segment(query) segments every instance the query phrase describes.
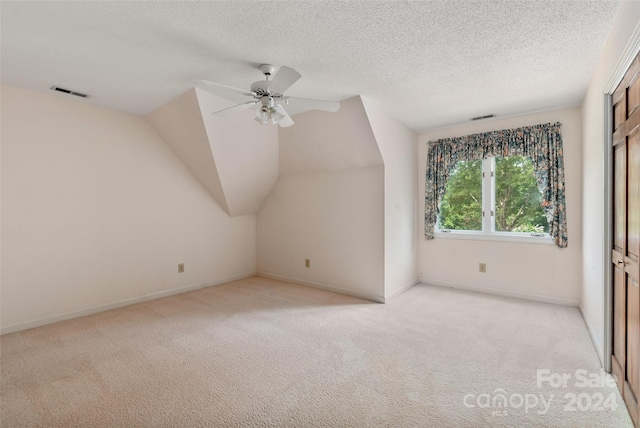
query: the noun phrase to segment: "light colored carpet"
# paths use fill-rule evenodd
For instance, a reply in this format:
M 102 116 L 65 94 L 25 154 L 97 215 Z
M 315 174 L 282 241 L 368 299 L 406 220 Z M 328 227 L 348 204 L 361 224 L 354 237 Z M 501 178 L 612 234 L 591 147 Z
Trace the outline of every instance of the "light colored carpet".
M 242 280 L 1 337 L 1 427 L 203 427 L 285 426 L 290 427 L 437 427 L 528 426 L 623 427 L 632 425 L 615 387 L 579 388 L 574 377 L 565 387 L 552 388 L 546 383 L 537 388 L 536 369 L 548 369 L 552 373 L 573 375 L 579 369 L 598 374 L 599 362 L 578 309 L 423 285 L 418 285 L 384 306 L 320 290 L 257 277 Z M 613 395 L 618 410 L 595 410 L 598 394 Z M 533 403 L 532 394 L 553 400 L 544 415 L 542 404 L 526 410 L 519 397 Z M 582 394 L 581 410 L 564 410 L 571 400 L 565 394 Z M 503 408 L 492 398 L 503 392 L 512 403 Z

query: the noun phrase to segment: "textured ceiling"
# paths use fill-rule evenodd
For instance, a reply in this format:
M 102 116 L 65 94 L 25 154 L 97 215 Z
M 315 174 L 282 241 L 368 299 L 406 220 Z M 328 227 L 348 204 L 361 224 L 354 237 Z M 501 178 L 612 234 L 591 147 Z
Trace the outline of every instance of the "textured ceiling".
M 1 2 L 1 83 L 41 91 L 56 85 L 92 95 L 86 102 L 139 114 L 147 114 L 192 87 L 195 80 L 205 79 L 244 89 L 263 76 L 254 67 L 264 62 L 293 67 L 304 77 L 288 91 L 288 95 L 337 101 L 359 94 L 367 98 L 416 131 L 469 121 L 471 117 L 494 113 L 499 117 L 580 103 L 617 10 L 618 1 L 460 1 L 437 1 L 417 2 L 272 2 Z

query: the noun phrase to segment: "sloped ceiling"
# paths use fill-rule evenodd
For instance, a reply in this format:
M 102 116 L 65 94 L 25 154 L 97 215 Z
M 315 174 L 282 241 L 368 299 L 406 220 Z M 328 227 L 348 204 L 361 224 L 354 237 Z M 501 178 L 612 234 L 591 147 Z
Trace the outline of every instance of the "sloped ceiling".
M 231 216 L 255 214 L 260 207 L 278 178 L 279 172 L 278 149 L 278 127 L 261 125 L 255 121 L 255 111 L 246 110 L 222 117 L 217 117 L 210 114 L 235 104 L 196 88 L 196 92 L 214 160 Z
M 382 165 L 383 161 L 366 113 L 361 97 L 353 97 L 342 102 L 339 112 L 331 113 L 319 111 L 312 111 L 294 115 L 295 125 L 287 128 L 280 128 L 280 175 L 285 176 L 319 173 L 334 170 Z
M 195 88 L 194 88 L 146 116 L 146 118 L 158 133 L 173 150 L 226 212 L 230 215 L 230 210 L 224 193 L 203 120 Z
M 214 117 L 210 114 L 234 104 L 195 87 L 145 117 L 226 212 L 231 216 L 256 214 L 278 177 L 278 140 L 277 127 L 262 126 L 253 120 L 253 111 L 249 110 L 220 118 Z
M 44 92 L 53 84 L 92 95 L 85 102 L 144 115 L 168 103 L 194 86 L 194 80 L 205 79 L 244 89 L 263 76 L 255 67 L 261 63 L 291 66 L 304 76 L 287 95 L 339 101 L 359 94 L 371 100 L 396 119 L 417 131 L 466 122 L 472 117 L 488 114 L 511 115 L 581 103 L 594 67 L 619 6 L 619 1 L 553 0 L 436 0 L 428 1 L 220 1 L 204 2 L 112 1 L 90 2 L 2 2 L 0 29 L 2 56 L 1 83 Z
M 211 116 L 212 113 L 228 107 L 233 103 L 195 87 L 148 115 L 147 119 L 230 216 L 256 214 L 279 177 L 313 174 L 330 171 L 383 165 L 382 155 L 361 97 L 353 97 L 341 102 L 341 109 L 334 113 L 312 111 L 295 115 L 296 125 L 289 127 L 263 126 L 254 121 L 254 110 L 246 110 L 222 117 Z

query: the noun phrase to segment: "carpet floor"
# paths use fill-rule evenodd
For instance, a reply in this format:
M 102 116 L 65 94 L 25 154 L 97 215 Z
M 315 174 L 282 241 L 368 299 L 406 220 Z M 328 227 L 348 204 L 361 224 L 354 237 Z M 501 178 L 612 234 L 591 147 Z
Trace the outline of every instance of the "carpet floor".
M 623 402 L 608 376 L 601 376 L 599 361 L 578 309 L 424 285 L 418 285 L 385 305 L 315 289 L 258 277 L 242 280 L 16 333 L 1 336 L 0 423 L 2 427 L 488 427 L 632 427 Z

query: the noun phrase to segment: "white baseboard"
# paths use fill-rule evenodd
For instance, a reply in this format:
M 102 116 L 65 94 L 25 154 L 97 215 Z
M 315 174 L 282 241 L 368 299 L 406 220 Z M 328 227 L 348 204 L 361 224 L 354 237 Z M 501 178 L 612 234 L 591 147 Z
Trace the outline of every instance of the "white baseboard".
M 412 281 L 408 284 L 402 287 L 389 295 L 384 297 L 386 298 L 384 300 L 386 304 L 387 303 L 394 299 L 419 283 L 420 281 L 416 279 Z
M 578 307 L 580 302 L 571 300 L 545 296 L 530 294 L 518 292 L 481 287 L 463 284 L 452 283 L 435 280 L 420 279 L 420 282 L 425 284 L 471 291 L 497 295 L 502 296 L 522 299 L 574 307 Z
M 604 360 L 603 362 L 604 355 L 603 348 L 601 344 L 598 340 L 594 333 L 593 327 L 588 318 L 585 314 L 582 304 L 580 304 L 579 309 L 586 326 L 599 359 L 602 367 L 604 367 Z
M 197 284 L 163 291 L 150 294 L 113 303 L 75 311 L 40 319 L 33 321 L 7 326 L 3 326 L 0 330 L 0 335 L 7 334 L 30 329 L 58 322 L 106 311 L 134 304 L 178 294 L 242 279 L 257 275 L 254 273 L 241 275 L 205 283 Z
M 341 294 L 359 298 L 379 303 L 385 303 L 385 297 L 369 293 L 357 292 L 336 287 L 318 283 L 295 279 L 267 273 L 259 272 L 256 275 L 261 277 L 273 279 L 300 285 L 317 288 Z

